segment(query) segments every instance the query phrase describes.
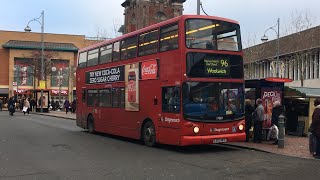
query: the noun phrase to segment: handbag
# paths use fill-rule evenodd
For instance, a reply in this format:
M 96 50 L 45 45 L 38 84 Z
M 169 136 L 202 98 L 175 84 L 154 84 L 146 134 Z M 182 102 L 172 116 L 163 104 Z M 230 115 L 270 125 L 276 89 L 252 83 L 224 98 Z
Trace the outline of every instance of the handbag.
M 29 107 L 24 106 L 22 111 L 25 112 L 27 112 L 28 108 Z

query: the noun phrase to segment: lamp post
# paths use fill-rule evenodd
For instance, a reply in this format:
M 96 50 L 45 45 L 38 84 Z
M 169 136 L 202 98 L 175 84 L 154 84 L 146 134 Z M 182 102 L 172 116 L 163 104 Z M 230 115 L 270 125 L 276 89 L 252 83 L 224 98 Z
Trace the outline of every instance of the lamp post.
M 279 51 L 280 49 L 279 44 L 280 40 L 279 42 L 280 36 L 280 18 L 278 18 L 277 23 L 276 25 L 267 29 L 264 34 L 261 38 L 261 41 L 265 42 L 268 41 L 268 36 L 267 38 L 266 33 L 268 30 L 272 30 L 276 33 L 277 37 L 277 46 L 276 55 L 277 59 L 276 64 L 276 77 L 280 77 L 280 76 L 279 72 L 280 74 L 279 56 L 280 52 Z M 274 28 L 277 27 L 277 30 Z
M 41 80 L 45 80 L 44 73 L 44 11 L 42 11 L 40 17 L 32 19 L 33 20 L 30 20 L 24 30 L 26 31 L 24 32 L 31 32 L 31 28 L 29 27 L 29 23 L 33 21 L 37 21 L 41 26 Z M 43 88 L 41 88 L 41 102 L 40 106 L 41 108 L 41 112 L 43 112 L 43 105 L 42 107 L 43 101 L 42 103 L 43 99 L 42 100 L 43 96 Z M 41 17 L 41 22 L 39 21 L 40 19 Z
M 57 111 L 60 111 L 61 95 L 61 89 L 63 76 L 62 73 L 62 68 L 60 68 L 60 70 L 58 72 L 58 76 L 57 77 L 59 84 L 59 107 Z M 56 67 L 52 67 L 52 71 L 55 72 L 57 71 L 57 68 Z

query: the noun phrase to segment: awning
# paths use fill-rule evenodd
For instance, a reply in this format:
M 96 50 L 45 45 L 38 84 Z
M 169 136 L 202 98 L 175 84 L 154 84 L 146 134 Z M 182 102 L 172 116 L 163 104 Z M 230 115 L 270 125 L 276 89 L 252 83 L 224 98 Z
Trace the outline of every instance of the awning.
M 27 41 L 26 41 L 11 40 L 1 46 L 4 48 L 15 49 L 20 49 L 37 50 L 41 50 L 41 42 Z M 78 49 L 74 44 L 70 43 L 60 43 L 48 42 L 44 42 L 44 48 L 45 50 L 64 51 L 68 51 L 77 52 L 78 50 Z
M 0 88 L 0 94 L 8 94 L 9 93 L 9 89 L 7 88 Z
M 284 97 L 320 97 L 320 88 L 315 88 L 299 87 L 285 87 L 284 90 Z

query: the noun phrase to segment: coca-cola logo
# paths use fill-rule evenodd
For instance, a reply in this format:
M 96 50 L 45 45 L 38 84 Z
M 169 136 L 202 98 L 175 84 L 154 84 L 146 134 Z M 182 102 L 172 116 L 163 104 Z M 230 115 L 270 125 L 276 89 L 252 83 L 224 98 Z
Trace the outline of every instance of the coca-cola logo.
M 157 60 L 153 60 L 151 61 L 143 62 L 141 66 L 141 75 L 142 79 L 156 79 L 158 74 L 158 65 Z

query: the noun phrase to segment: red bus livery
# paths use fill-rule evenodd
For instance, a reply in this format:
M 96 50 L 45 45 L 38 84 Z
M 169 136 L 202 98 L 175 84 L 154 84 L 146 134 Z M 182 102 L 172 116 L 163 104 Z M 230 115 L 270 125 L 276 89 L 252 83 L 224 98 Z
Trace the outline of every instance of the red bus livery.
M 244 87 L 242 49 L 239 24 L 235 21 L 218 17 L 195 15 L 184 15 L 129 33 L 117 38 L 99 43 L 80 50 L 78 57 L 77 80 L 76 84 L 77 90 L 77 125 L 91 132 L 100 132 L 142 140 L 147 146 L 152 146 L 158 143 L 182 146 L 202 144 L 211 144 L 245 140 L 244 123 Z

